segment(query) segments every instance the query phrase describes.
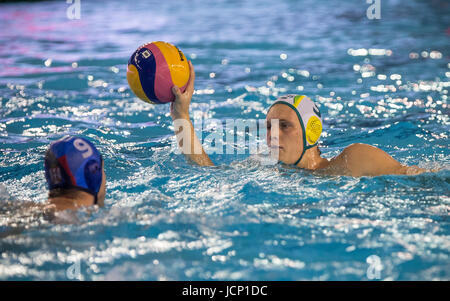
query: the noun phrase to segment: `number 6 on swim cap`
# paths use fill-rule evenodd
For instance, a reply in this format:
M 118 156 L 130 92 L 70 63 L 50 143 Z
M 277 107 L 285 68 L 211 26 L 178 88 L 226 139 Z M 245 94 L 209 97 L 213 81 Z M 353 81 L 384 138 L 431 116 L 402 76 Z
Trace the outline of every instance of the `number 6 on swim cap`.
M 138 98 L 150 103 L 159 104 L 171 102 L 175 100 L 174 96 L 171 89 L 175 85 L 179 87 L 182 93 L 185 91 L 190 75 L 190 70 L 188 62 L 184 54 L 175 46 L 165 42 L 158 41 L 148 43 L 141 46 L 133 53 L 128 62 L 127 73 L 127 78 L 130 88 Z

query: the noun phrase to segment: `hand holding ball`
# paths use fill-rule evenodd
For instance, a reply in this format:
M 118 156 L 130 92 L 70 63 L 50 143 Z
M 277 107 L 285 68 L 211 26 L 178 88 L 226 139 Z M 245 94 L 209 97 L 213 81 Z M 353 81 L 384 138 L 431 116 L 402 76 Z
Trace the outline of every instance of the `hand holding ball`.
M 187 60 L 185 56 L 178 48 L 171 44 L 159 41 L 145 44 L 138 48 L 132 55 L 128 63 L 127 72 L 127 79 L 130 87 L 137 97 L 147 102 L 158 104 L 172 102 L 176 99 L 171 89 L 174 85 L 178 86 L 182 94 L 185 90 L 190 77 L 190 68 Z

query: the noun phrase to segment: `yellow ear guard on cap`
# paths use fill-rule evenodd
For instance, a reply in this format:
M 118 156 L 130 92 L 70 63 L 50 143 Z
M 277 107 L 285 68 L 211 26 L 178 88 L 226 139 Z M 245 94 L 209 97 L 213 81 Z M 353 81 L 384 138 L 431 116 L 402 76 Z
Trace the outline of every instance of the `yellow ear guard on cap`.
M 303 149 L 302 153 L 300 157 L 294 164 L 295 165 L 299 163 L 307 149 L 311 148 L 317 145 L 319 139 L 322 132 L 322 124 L 321 115 L 319 110 L 312 100 L 308 97 L 304 95 L 298 95 L 288 94 L 280 97 L 273 103 L 269 109 L 276 104 L 283 104 L 287 105 L 295 111 L 299 119 L 303 134 L 302 141 L 303 139 Z

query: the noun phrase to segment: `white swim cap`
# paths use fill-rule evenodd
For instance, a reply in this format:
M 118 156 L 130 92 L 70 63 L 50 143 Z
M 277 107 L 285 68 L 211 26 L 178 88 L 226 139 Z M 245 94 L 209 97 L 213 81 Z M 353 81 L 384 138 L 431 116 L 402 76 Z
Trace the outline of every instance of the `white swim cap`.
M 269 112 L 272 107 L 277 104 L 284 104 L 288 106 L 293 109 L 296 113 L 300 122 L 302 129 L 303 135 L 302 139 L 304 148 L 300 157 L 294 164 L 295 165 L 299 163 L 307 149 L 311 148 L 317 145 L 319 139 L 322 132 L 322 122 L 321 115 L 319 110 L 312 100 L 308 97 L 304 95 L 298 95 L 290 94 L 279 97 L 271 106 L 268 111 Z

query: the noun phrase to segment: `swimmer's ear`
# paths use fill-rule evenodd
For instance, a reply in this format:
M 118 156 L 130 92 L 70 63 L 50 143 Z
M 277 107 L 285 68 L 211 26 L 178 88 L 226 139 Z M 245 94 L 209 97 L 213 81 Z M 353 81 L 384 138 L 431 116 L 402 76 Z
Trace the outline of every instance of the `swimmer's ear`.
M 98 193 L 99 189 L 101 185 L 102 177 L 102 169 L 100 165 L 94 160 L 90 160 L 90 161 L 86 163 L 84 173 L 86 183 L 89 189 L 97 193 Z

